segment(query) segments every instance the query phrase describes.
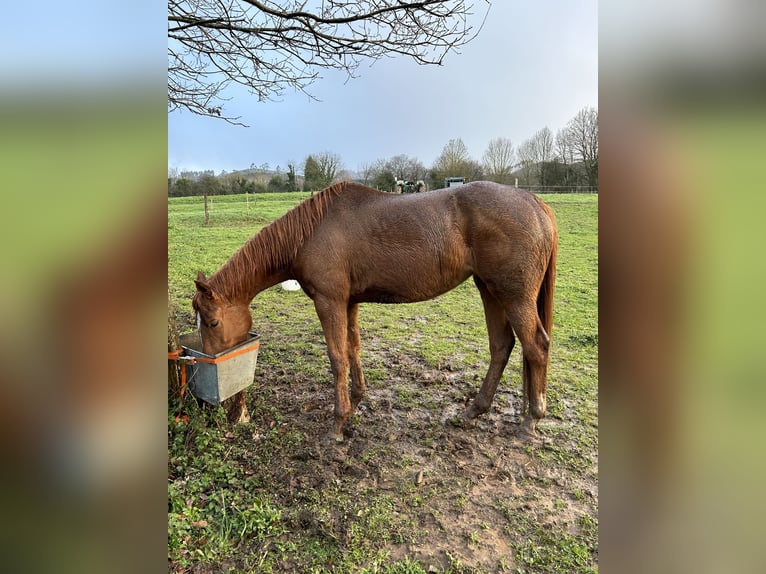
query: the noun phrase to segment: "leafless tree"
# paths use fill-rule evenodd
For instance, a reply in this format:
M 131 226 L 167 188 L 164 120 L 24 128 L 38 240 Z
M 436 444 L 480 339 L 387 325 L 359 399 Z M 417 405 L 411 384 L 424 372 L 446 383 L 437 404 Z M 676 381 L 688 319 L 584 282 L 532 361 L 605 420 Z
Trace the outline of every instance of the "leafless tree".
M 580 110 L 567 126 L 568 138 L 574 151 L 576 159 L 582 162 L 588 178 L 588 185 L 595 187 L 598 183 L 598 111 L 590 106 Z
M 470 160 L 467 148 L 461 138 L 451 139 L 444 147 L 440 155 L 435 161 L 434 170 L 445 173 L 447 177 L 454 176 L 459 176 L 464 169 L 464 164 Z
M 571 165 L 573 162 L 573 151 L 569 135 L 569 132 L 565 127 L 557 131 L 554 142 L 554 150 L 555 156 L 563 165 Z
M 462 139 L 458 138 L 450 140 L 444 147 L 441 153 L 434 163 L 429 173 L 429 179 L 432 189 L 436 189 L 444 187 L 444 179 L 448 177 L 465 177 L 467 182 L 484 178 L 482 165 L 470 157 L 467 148 Z
M 482 159 L 484 168 L 484 172 L 487 178 L 498 183 L 502 183 L 506 184 L 511 182 L 511 175 L 516 161 L 514 148 L 510 139 L 499 137 L 490 141 Z
M 227 117 L 223 112 L 224 90 L 232 83 L 243 85 L 261 100 L 277 100 L 288 87 L 305 92 L 325 68 L 341 70 L 354 77 L 361 62 L 398 54 L 410 57 L 420 64 L 441 64 L 446 56 L 471 40 L 477 32 L 472 26 L 473 4 L 465 0 L 426 0 L 414 2 L 391 0 L 372 0 L 364 2 L 350 2 L 339 0 L 168 0 L 168 110 L 185 109 L 201 115 L 219 117 L 236 124 L 238 118 Z M 483 0 L 485 18 L 490 4 L 488 0 Z
M 374 170 L 374 166 L 369 163 L 363 163 L 358 167 L 357 172 L 362 183 L 369 186 Z
M 536 157 L 533 143 L 531 139 L 524 140 L 517 150 L 518 162 L 520 169 L 520 173 L 522 182 L 522 186 L 526 187 L 533 184 L 534 178 L 534 168 L 536 160 L 535 157 Z
M 533 180 L 543 187 L 548 183 L 546 176 L 549 165 L 553 158 L 553 137 L 551 131 L 548 127 L 544 127 L 522 143 L 518 151 L 523 176 L 526 181 L 526 185 L 531 185 Z
M 337 180 L 345 169 L 342 163 L 341 157 L 336 153 L 325 151 L 316 155 L 316 160 L 318 164 L 320 171 L 327 182 L 326 185 L 329 185 Z
M 391 157 L 385 164 L 386 169 L 396 178 L 410 180 L 420 180 L 425 178 L 427 170 L 421 162 L 416 158 L 402 154 Z
M 550 182 L 546 176 L 549 165 L 553 158 L 553 146 L 554 142 L 551 130 L 546 126 L 537 132 L 533 137 L 537 151 L 538 158 L 538 169 L 540 185 L 544 186 Z
M 554 154 L 556 159 L 561 165 L 563 169 L 564 185 L 570 185 L 572 179 L 572 166 L 574 162 L 573 155 L 573 150 L 569 136 L 569 132 L 566 128 L 562 128 L 557 131 L 554 142 Z

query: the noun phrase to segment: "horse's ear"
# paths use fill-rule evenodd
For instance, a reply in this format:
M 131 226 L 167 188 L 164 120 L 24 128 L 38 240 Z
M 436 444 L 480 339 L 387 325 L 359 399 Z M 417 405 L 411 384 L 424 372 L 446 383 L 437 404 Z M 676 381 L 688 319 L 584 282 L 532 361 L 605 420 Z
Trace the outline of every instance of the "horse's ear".
M 198 271 L 197 279 L 194 281 L 198 291 L 207 297 L 211 299 L 214 297 L 213 291 L 208 282 L 203 272 L 202 271 Z

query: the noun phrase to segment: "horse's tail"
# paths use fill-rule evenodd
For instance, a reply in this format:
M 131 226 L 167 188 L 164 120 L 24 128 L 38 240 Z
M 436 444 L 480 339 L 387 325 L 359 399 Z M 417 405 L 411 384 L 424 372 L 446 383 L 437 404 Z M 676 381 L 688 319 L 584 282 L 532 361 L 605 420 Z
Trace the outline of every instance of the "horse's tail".
M 551 247 L 545 272 L 537 297 L 537 314 L 548 338 L 546 349 L 546 370 L 549 357 L 548 350 L 552 336 L 553 320 L 554 287 L 556 275 L 556 271 L 558 244 L 558 233 L 555 215 L 552 209 L 543 202 L 539 202 L 552 224 Z M 524 385 L 524 411 L 526 411 L 529 399 L 533 391 L 532 384 L 531 371 L 527 359 L 523 357 L 522 372 L 522 377 Z M 547 377 L 543 383 L 544 387 L 540 391 L 545 393 L 547 389 Z
M 558 245 L 558 234 L 555 216 L 552 210 L 546 203 L 542 204 L 551 221 L 552 227 L 552 245 L 544 278 L 537 299 L 537 310 L 542 324 L 549 338 L 552 334 L 553 320 L 554 285 L 555 283 Z

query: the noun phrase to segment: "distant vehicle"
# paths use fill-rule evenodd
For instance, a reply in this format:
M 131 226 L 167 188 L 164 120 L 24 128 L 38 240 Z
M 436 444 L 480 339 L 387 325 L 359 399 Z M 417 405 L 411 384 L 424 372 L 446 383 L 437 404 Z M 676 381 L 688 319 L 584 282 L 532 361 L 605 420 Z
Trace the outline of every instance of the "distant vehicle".
M 450 178 L 445 178 L 444 183 L 445 181 L 444 187 L 447 188 L 460 186 L 465 184 L 465 177 L 448 177 Z
M 404 193 L 417 193 L 421 192 L 426 191 L 425 182 L 421 180 L 414 181 L 410 180 L 396 180 L 395 193 L 399 194 Z

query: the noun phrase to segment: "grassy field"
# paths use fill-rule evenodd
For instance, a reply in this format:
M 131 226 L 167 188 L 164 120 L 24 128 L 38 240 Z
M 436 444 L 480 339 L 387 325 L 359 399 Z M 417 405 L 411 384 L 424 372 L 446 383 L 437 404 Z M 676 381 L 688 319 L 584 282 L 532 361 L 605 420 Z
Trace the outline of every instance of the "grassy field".
M 246 393 L 252 422 L 228 429 L 222 409 L 201 409 L 189 399 L 182 406 L 190 416 L 189 423 L 173 423 L 179 404 L 170 405 L 168 470 L 169 572 L 350 572 L 413 573 L 438 572 L 598 572 L 597 279 L 597 195 L 549 195 L 544 197 L 558 215 L 560 244 L 547 418 L 539 425 L 545 441 L 532 446 L 516 438 L 522 404 L 519 345 L 514 350 L 493 405 L 472 430 L 451 424 L 480 386 L 488 364 L 488 346 L 480 298 L 471 280 L 433 301 L 409 305 L 365 305 L 361 306 L 362 354 L 369 392 L 348 426 L 350 435 L 338 449 L 320 449 L 317 440 L 331 426 L 333 389 L 323 338 L 311 301 L 300 292 L 286 292 L 277 287 L 258 295 L 252 306 L 255 327 L 261 334 L 261 348 L 254 383 Z M 206 227 L 201 197 L 169 199 L 169 286 L 181 331 L 194 328 L 190 302 L 197 270 L 212 274 L 250 235 L 309 195 L 295 193 L 215 198 Z

